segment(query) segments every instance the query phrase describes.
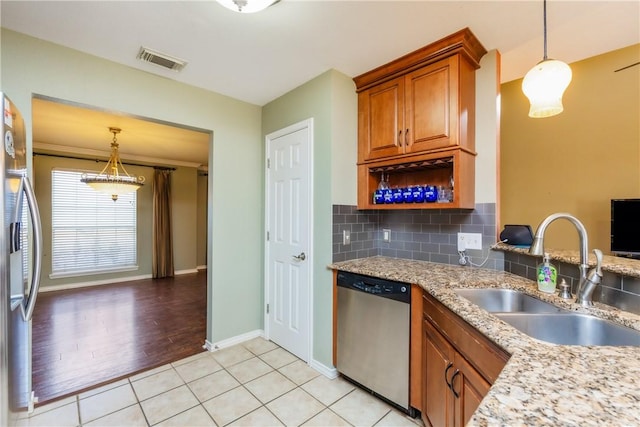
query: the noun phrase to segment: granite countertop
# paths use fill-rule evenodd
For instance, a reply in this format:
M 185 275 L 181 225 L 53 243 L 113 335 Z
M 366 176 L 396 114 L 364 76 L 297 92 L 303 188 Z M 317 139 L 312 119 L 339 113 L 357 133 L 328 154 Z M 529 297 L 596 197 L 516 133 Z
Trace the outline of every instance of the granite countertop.
M 334 263 L 329 268 L 419 285 L 478 330 L 512 355 L 501 373 L 469 422 L 471 426 L 504 425 L 640 425 L 640 351 L 639 347 L 566 346 L 551 344 L 531 338 L 453 292 L 454 288 L 506 288 L 519 290 L 569 310 L 595 315 L 640 331 L 640 316 L 598 303 L 593 308 L 586 308 L 552 294 L 540 293 L 533 281 L 506 272 L 384 257 L 374 257 Z
M 628 258 L 605 255 L 603 257 L 602 270 L 610 272 L 633 277 L 640 278 L 640 260 L 636 260 Z M 580 265 L 580 259 L 579 251 L 567 250 L 549 249 L 544 251 L 549 253 L 551 260 L 555 260 L 571 264 Z M 494 250 L 517 253 L 530 256 L 528 248 L 514 246 L 503 243 L 498 243 L 491 248 Z M 588 265 L 595 266 L 596 262 L 595 256 L 592 251 L 589 255 Z

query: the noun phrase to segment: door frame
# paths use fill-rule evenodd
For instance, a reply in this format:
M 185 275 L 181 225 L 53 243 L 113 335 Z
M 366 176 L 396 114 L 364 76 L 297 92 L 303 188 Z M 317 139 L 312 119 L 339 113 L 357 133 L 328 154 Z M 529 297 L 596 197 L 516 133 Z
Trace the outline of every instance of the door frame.
M 272 140 L 306 128 L 308 132 L 307 138 L 308 162 L 306 166 L 307 174 L 307 184 L 308 204 L 307 208 L 309 229 L 308 234 L 308 242 L 309 246 L 306 253 L 309 265 L 307 281 L 309 285 L 308 300 L 309 307 L 308 316 L 308 359 L 306 363 L 310 366 L 313 359 L 313 348 L 314 312 L 313 307 L 314 297 L 314 255 L 313 246 L 314 214 L 313 210 L 314 200 L 314 125 L 314 118 L 309 118 L 296 123 L 271 133 L 265 136 L 265 180 L 264 243 L 264 293 L 263 299 L 264 321 L 264 335 L 266 339 L 270 339 L 269 320 L 271 315 L 266 309 L 269 299 L 271 288 L 269 269 L 270 245 L 267 235 L 269 231 L 270 209 L 270 200 L 269 181 L 270 177 L 269 156 Z

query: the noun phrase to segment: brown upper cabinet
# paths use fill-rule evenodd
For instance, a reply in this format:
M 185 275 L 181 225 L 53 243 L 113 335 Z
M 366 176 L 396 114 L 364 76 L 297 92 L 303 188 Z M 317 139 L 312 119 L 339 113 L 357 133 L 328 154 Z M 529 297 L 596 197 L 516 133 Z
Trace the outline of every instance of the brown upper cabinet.
M 413 178 L 404 176 L 412 171 L 403 165 L 399 176 L 392 167 L 395 163 L 405 165 L 413 160 L 415 156 L 441 151 L 449 151 L 445 157 L 452 157 L 451 149 L 463 149 L 468 155 L 475 156 L 475 71 L 479 66 L 479 60 L 487 52 L 470 30 L 466 28 L 445 38 L 366 73 L 354 78 L 358 95 L 358 159 L 359 170 L 359 177 L 365 177 L 364 182 L 359 182 L 359 208 L 379 208 L 372 201 L 373 183 L 379 180 L 380 167 L 396 176 L 396 182 L 413 182 Z M 461 193 L 465 201 L 463 206 L 459 200 L 455 200 L 448 206 L 437 207 L 473 207 L 473 197 Z M 438 177 L 458 175 L 452 163 L 449 173 L 438 172 Z M 447 184 L 449 180 L 436 178 L 434 182 L 423 182 L 430 185 Z M 436 207 L 424 204 L 424 206 L 396 206 L 396 208 L 423 208 Z M 366 178 L 369 173 L 377 175 L 375 179 Z M 379 165 L 374 164 L 381 161 L 386 163 Z M 459 183 L 461 188 L 468 183 Z

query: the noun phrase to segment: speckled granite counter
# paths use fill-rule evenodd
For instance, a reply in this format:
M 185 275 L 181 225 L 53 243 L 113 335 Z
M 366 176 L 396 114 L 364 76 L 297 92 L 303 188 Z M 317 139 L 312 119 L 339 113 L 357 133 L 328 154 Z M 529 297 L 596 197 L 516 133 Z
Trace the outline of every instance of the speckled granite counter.
M 420 285 L 424 289 L 494 342 L 513 355 L 468 424 L 477 426 L 498 425 L 570 425 L 581 426 L 640 425 L 640 347 L 590 347 L 554 345 L 531 338 L 454 293 L 451 289 L 485 287 L 517 289 L 569 310 L 591 314 L 640 330 L 640 316 L 600 304 L 588 309 L 561 299 L 554 294 L 539 293 L 534 282 L 505 272 L 383 257 L 374 257 L 331 264 L 330 268 Z
M 605 255 L 603 258 L 602 270 L 610 272 L 633 277 L 640 278 L 640 260 L 636 260 L 627 258 Z M 544 251 L 548 252 L 552 260 L 578 265 L 580 264 L 580 260 L 579 251 L 550 249 Z M 528 249 L 505 244 L 503 243 L 498 243 L 491 248 L 500 251 L 517 253 L 529 256 Z M 596 262 L 595 257 L 592 252 L 589 255 L 589 265 L 594 266 Z

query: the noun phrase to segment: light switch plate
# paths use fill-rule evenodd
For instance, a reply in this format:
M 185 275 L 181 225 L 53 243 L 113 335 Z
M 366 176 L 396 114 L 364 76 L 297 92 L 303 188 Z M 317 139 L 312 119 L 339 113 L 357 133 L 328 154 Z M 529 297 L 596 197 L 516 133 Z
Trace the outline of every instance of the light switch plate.
M 482 233 L 458 233 L 458 240 L 457 244 L 459 252 L 464 251 L 468 249 L 473 249 L 482 250 Z
M 344 229 L 343 232 L 343 245 L 350 245 L 351 241 L 350 234 L 350 230 Z
M 391 230 L 389 229 L 383 229 L 383 239 L 382 237 L 383 242 L 390 242 Z

